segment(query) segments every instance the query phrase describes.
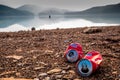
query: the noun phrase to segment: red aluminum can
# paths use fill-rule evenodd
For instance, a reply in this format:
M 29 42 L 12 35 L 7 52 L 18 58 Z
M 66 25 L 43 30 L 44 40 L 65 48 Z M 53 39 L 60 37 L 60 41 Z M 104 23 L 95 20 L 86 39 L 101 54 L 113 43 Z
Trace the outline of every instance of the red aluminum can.
M 71 43 L 67 48 L 64 55 L 65 59 L 69 62 L 76 62 L 78 60 L 83 58 L 83 54 L 82 47 L 79 43 Z
M 78 73 L 82 76 L 87 76 L 91 75 L 95 70 L 96 72 L 96 70 L 100 65 L 103 59 L 102 58 L 101 54 L 99 52 L 95 51 L 90 51 L 92 52 L 88 52 L 82 60 L 78 61 L 77 65 L 77 69 Z

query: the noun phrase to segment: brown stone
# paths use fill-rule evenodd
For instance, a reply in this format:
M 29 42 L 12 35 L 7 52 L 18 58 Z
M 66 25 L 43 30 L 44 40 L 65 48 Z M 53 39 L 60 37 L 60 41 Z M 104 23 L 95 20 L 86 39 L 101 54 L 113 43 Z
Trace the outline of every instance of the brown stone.
M 62 71 L 60 68 L 57 68 L 53 69 L 47 72 L 47 74 L 49 74 L 58 73 Z

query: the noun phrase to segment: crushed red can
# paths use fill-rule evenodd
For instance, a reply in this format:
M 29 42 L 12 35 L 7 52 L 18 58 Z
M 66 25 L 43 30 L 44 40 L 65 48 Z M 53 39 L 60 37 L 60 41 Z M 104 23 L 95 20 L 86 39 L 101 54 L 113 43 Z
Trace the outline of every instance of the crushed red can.
M 78 60 L 77 66 L 77 70 L 80 75 L 85 77 L 86 76 L 90 76 L 93 72 L 97 71 L 96 70 L 100 65 L 103 59 L 102 58 L 101 54 L 99 52 L 95 51 L 90 51 L 92 52 L 88 52 L 85 56 L 84 58 L 79 61 Z
M 69 62 L 74 62 L 78 61 L 78 60 L 83 58 L 83 53 L 82 46 L 78 43 L 71 43 L 67 48 L 64 55 L 65 59 Z

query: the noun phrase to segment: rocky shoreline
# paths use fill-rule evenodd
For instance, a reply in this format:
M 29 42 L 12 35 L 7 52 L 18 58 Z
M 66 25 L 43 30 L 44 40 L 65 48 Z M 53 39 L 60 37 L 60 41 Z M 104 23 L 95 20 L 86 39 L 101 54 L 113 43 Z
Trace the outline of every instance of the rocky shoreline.
M 0 80 L 89 80 L 120 80 L 120 26 L 111 26 L 107 27 L 96 27 L 86 28 L 88 27 L 83 28 L 59 29 L 49 30 L 29 31 L 9 32 L 0 32 Z M 95 50 L 99 51 L 102 55 L 103 57 L 103 61 L 99 69 L 89 77 L 81 77 L 77 72 L 75 67 L 76 63 L 69 63 L 64 59 L 63 55 L 66 48 L 70 43 L 75 43 L 73 42 L 77 42 L 81 44 L 83 48 L 84 53 L 85 55 L 88 51 Z

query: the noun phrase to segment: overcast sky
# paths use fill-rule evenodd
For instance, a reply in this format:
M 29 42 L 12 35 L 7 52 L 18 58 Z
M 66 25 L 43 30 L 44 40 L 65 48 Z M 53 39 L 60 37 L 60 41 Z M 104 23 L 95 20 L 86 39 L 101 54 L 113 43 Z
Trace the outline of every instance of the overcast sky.
M 101 6 L 105 5 L 112 4 L 120 3 L 120 0 L 0 0 L 0 4 L 2 4 L 12 7 L 17 8 L 15 7 L 19 7 L 23 5 L 28 4 L 37 5 L 45 7 L 52 7 L 64 9 L 73 10 L 82 10 L 87 9 L 91 7 L 97 6 Z

